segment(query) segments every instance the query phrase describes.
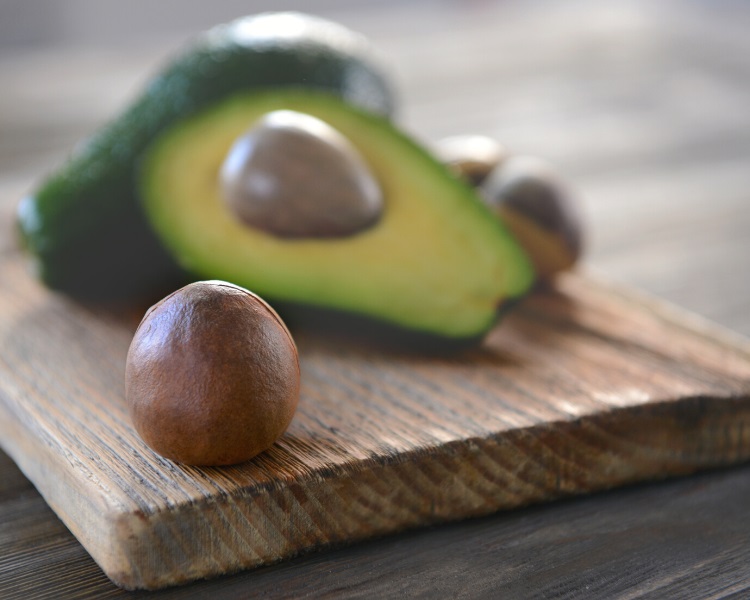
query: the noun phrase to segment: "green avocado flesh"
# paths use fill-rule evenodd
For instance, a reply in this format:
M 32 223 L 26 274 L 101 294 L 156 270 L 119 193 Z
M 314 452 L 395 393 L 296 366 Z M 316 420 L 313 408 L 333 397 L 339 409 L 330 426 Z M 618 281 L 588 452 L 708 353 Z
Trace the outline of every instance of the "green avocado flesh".
M 381 117 L 356 109 L 331 96 L 311 91 L 286 91 L 238 94 L 169 129 L 153 144 L 142 166 L 140 188 L 146 214 L 162 242 L 185 270 L 198 276 L 235 282 L 270 300 L 353 313 L 412 330 L 449 338 L 473 338 L 485 332 L 495 323 L 500 305 L 528 291 L 534 274 L 524 253 L 471 188 L 451 175 L 446 168 Z M 266 113 L 283 108 L 316 116 L 338 130 L 358 149 L 382 188 L 386 208 L 377 224 L 349 237 L 330 239 L 292 239 L 276 237 L 239 222 L 230 212 L 220 194 L 219 170 L 234 141 Z
M 251 90 L 304 88 L 323 91 L 374 112 L 389 115 L 394 107 L 392 87 L 367 39 L 335 23 L 300 13 L 267 13 L 248 17 L 209 30 L 198 37 L 158 73 L 124 113 L 97 132 L 18 206 L 18 226 L 24 246 L 34 259 L 39 276 L 47 286 L 81 298 L 103 300 L 129 301 L 135 298 L 152 300 L 186 278 L 151 230 L 141 208 L 136 182 L 141 158 L 154 139 L 169 128 L 236 93 Z

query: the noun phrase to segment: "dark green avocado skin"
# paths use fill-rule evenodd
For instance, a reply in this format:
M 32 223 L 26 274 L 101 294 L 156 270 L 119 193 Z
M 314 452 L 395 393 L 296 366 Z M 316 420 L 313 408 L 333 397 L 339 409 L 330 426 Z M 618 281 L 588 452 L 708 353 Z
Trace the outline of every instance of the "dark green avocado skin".
M 69 161 L 19 204 L 17 216 L 23 245 L 35 259 L 38 275 L 48 287 L 88 300 L 105 300 L 155 297 L 187 279 L 153 234 L 142 211 L 136 185 L 139 160 L 152 141 L 165 129 L 238 91 L 284 87 L 295 87 L 330 92 L 364 109 L 389 116 L 393 110 L 393 91 L 369 44 L 357 34 L 322 19 L 294 13 L 275 13 L 249 17 L 207 31 L 155 78 L 124 114 L 104 127 L 73 154 Z

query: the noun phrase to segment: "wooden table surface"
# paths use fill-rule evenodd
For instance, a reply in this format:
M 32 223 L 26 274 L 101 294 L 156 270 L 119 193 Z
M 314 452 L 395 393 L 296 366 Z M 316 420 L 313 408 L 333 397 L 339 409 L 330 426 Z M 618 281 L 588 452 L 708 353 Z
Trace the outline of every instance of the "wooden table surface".
M 608 278 L 659 296 L 727 328 L 730 335 L 750 336 L 750 39 L 750 8 L 738 0 L 713 2 L 531 2 L 403 3 L 322 13 L 369 35 L 393 64 L 401 91 L 401 123 L 425 142 L 461 132 L 494 135 L 514 152 L 541 156 L 555 163 L 578 190 L 590 230 L 586 267 Z M 684 598 L 748 597 L 750 593 L 750 465 L 615 491 L 404 534 L 302 557 L 272 567 L 148 595 L 163 597 L 323 597 Z M 76 47 L 8 53 L 0 57 L 0 202 L 4 211 L 46 171 L 53 168 L 79 139 L 118 111 L 160 61 L 179 45 L 181 37 L 107 48 Z M 0 452 L 0 597 L 107 598 L 134 596 L 113 586 L 6 455 Z

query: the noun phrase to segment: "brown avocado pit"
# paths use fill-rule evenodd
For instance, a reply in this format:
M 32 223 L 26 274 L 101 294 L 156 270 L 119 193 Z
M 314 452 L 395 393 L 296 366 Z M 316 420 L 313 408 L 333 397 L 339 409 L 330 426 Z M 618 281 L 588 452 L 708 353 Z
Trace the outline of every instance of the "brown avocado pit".
M 527 252 L 534 266 L 539 279 L 549 279 L 559 272 L 570 269 L 578 262 L 583 250 L 583 230 L 581 218 L 571 193 L 551 167 L 543 160 L 526 156 L 514 156 L 507 159 L 487 177 L 481 188 L 485 200 L 511 231 L 519 243 Z
M 135 428 L 149 446 L 164 457 L 190 465 L 229 465 L 249 460 L 272 445 L 287 428 L 295 412 L 299 398 L 300 374 L 296 345 L 282 320 L 266 302 L 246 289 L 222 281 L 204 281 L 190 284 L 171 294 L 149 309 L 134 335 L 126 361 L 126 398 Z
M 380 187 L 364 160 L 351 142 L 338 131 L 322 120 L 307 114 L 289 110 L 278 110 L 266 114 L 245 133 L 236 140 L 225 159 L 220 172 L 220 182 L 223 199 L 234 216 L 245 224 L 282 238 L 321 238 L 350 236 L 368 228 L 377 221 L 383 210 L 383 199 Z

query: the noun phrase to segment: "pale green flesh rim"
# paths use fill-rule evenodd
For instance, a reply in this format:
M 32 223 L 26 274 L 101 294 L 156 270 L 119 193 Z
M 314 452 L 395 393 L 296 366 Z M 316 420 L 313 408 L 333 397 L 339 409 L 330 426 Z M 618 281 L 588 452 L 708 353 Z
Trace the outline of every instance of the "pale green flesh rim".
M 227 280 L 269 299 L 340 310 L 384 320 L 406 328 L 457 338 L 475 336 L 487 330 L 495 320 L 497 308 L 503 301 L 524 294 L 533 282 L 533 271 L 525 254 L 469 186 L 454 177 L 422 149 L 382 118 L 357 110 L 326 94 L 294 90 L 238 94 L 169 130 L 156 141 L 143 163 L 141 189 L 147 214 L 159 237 L 186 270 L 202 277 Z M 284 240 L 251 228 L 235 219 L 222 202 L 218 181 L 219 169 L 233 142 L 267 112 L 281 109 L 295 110 L 321 118 L 345 135 L 359 150 L 380 183 L 385 197 L 385 210 L 379 222 L 369 229 L 346 238 L 309 240 Z

